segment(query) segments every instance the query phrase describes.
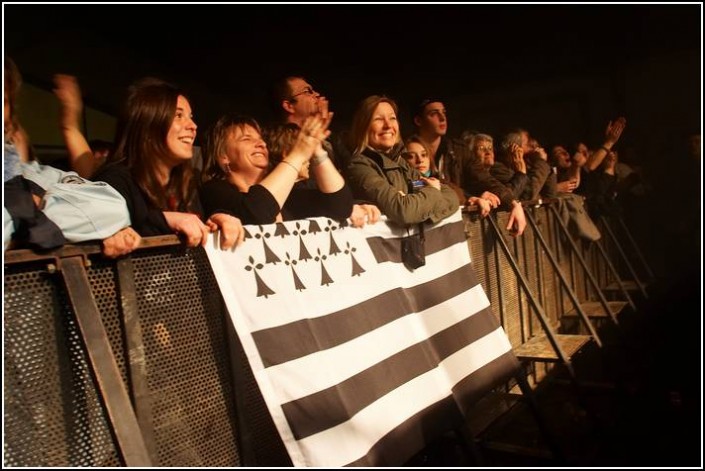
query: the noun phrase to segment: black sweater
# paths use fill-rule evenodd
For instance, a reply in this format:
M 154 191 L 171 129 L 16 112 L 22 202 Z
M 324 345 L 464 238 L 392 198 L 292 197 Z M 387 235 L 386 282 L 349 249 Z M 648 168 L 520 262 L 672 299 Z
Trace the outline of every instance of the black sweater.
M 284 220 L 291 220 L 322 216 L 340 220 L 348 218 L 352 212 L 353 200 L 351 192 L 346 183 L 339 191 L 332 193 L 323 193 L 319 190 L 295 186 L 281 209 L 274 197 L 265 187 L 259 185 L 253 185 L 246 194 L 225 180 L 210 180 L 203 185 L 200 190 L 200 195 L 206 218 L 215 213 L 226 213 L 240 218 L 243 224 L 267 224 L 275 222 L 276 215 L 281 211 Z

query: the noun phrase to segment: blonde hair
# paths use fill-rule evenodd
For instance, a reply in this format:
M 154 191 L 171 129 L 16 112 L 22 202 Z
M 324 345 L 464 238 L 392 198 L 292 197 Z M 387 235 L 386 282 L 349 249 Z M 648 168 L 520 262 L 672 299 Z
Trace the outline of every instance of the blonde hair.
M 206 132 L 202 148 L 202 153 L 204 160 L 204 180 L 215 179 L 226 179 L 227 175 L 225 171 L 219 163 L 218 158 L 226 153 L 227 142 L 231 132 L 238 128 L 243 130 L 248 126 L 252 127 L 261 135 L 261 129 L 257 121 L 251 117 L 234 113 L 229 113 L 220 117 Z
M 299 126 L 294 123 L 284 123 L 276 126 L 266 131 L 264 138 L 269 151 L 270 161 L 273 165 L 281 161 L 284 157 L 290 153 L 295 143 L 300 130 Z
M 418 144 L 422 146 L 426 152 L 429 160 L 429 168 L 432 174 L 433 175 L 437 174 L 438 170 L 436 165 L 435 160 L 430 149 L 426 143 L 422 140 L 418 134 L 413 134 L 404 140 L 404 145 L 408 150 L 409 144 L 414 143 Z
M 388 103 L 398 117 L 398 107 L 394 100 L 383 95 L 373 95 L 364 99 L 359 105 L 353 117 L 351 129 L 349 137 L 349 147 L 353 150 L 353 154 L 362 153 L 368 146 L 368 131 L 375 111 L 380 103 Z M 401 142 L 401 134 L 397 133 L 395 144 Z

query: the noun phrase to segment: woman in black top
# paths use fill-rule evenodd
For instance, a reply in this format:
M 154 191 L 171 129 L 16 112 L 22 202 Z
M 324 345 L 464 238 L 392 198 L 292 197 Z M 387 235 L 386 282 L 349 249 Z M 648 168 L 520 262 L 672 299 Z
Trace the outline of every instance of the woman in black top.
M 229 115 L 221 117 L 209 131 L 204 148 L 204 155 L 207 181 L 202 187 L 200 193 L 206 215 L 223 212 L 239 217 L 244 224 L 266 224 L 279 221 L 321 216 L 341 220 L 349 217 L 353 207 L 352 195 L 345 182 L 321 146 L 321 142 L 331 133 L 327 130 L 332 113 L 325 113 L 307 118 L 300 130 L 292 127 L 290 136 L 293 143 L 290 149 L 284 149 L 281 160 L 271 166 L 269 149 L 263 138 L 260 127 L 254 119 L 245 116 Z M 295 183 L 308 178 L 310 172 L 316 180 L 317 188 L 295 187 Z
M 159 79 L 147 78 L 138 81 L 130 87 L 124 112 L 118 125 L 115 150 L 110 163 L 99 170 L 93 179 L 106 182 L 122 194 L 127 203 L 133 228 L 142 236 L 148 236 L 181 233 L 189 246 L 205 245 L 208 232 L 220 230 L 220 248 L 227 249 L 244 241 L 244 232 L 240 220 L 228 214 L 210 214 L 205 223 L 200 218 L 202 212 L 191 162 L 197 126 L 193 120 L 190 104 L 184 93 L 174 86 Z

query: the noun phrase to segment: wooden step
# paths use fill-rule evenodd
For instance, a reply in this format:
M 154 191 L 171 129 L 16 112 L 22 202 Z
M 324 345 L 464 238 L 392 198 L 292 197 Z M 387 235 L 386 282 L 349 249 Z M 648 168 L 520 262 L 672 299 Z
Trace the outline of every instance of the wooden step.
M 608 314 L 603 307 L 601 302 L 591 301 L 582 303 L 579 305 L 589 318 L 603 318 L 608 317 Z M 624 301 L 608 301 L 607 304 L 613 315 L 618 315 L 628 303 Z M 579 317 L 578 310 L 574 309 L 567 312 L 562 317 Z
M 622 284 L 627 291 L 640 291 L 639 285 L 633 280 L 622 280 Z M 617 281 L 613 281 L 613 282 L 603 287 L 603 291 L 622 291 Z M 644 284 L 645 288 L 648 285 Z
M 471 407 L 472 413 L 468 415 L 468 424 L 474 435 L 480 435 L 492 425 L 495 424 L 509 413 L 522 399 L 521 391 L 517 394 L 490 392 Z
M 553 348 L 549 340 L 545 334 L 541 334 L 532 338 L 527 342 L 514 349 L 515 355 L 521 360 L 541 361 L 550 362 L 558 362 L 560 359 L 557 353 Z M 558 344 L 567 357 L 569 359 L 591 340 L 591 337 L 587 335 L 576 335 L 554 334 Z

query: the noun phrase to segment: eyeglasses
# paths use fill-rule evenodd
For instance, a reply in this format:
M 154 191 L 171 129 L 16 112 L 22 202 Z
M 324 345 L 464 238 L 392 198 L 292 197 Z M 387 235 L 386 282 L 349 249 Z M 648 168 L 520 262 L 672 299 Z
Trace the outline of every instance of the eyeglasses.
M 489 146 L 480 146 L 477 148 L 478 152 L 492 152 L 494 151 L 493 147 Z
M 312 96 L 317 93 L 311 88 L 313 87 L 307 86 L 301 91 L 297 93 L 292 95 L 291 98 L 294 98 L 300 95 L 305 94 L 311 96 Z

